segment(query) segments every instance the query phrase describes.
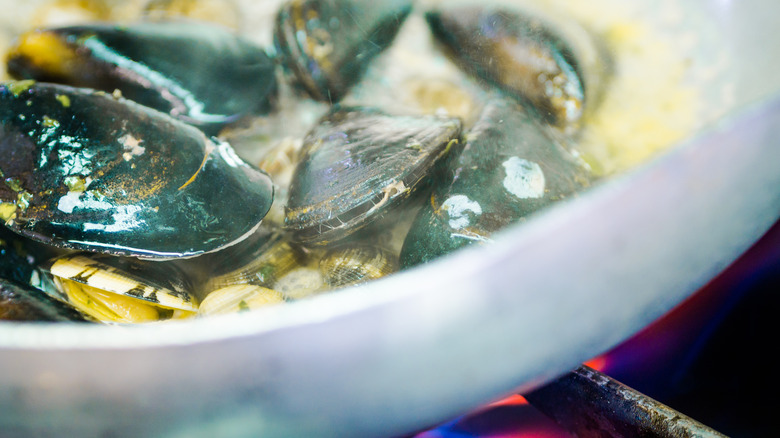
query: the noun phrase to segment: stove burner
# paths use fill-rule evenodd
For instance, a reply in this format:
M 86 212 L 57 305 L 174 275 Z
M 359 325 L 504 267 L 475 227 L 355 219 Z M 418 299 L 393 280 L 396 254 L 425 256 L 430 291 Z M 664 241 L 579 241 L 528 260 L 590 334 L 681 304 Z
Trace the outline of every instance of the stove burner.
M 671 438 L 696 437 L 726 437 L 716 431 L 635 390 L 634 390 L 587 366 L 582 366 L 568 374 L 525 396 L 529 403 L 580 438 L 631 437 L 658 437 Z

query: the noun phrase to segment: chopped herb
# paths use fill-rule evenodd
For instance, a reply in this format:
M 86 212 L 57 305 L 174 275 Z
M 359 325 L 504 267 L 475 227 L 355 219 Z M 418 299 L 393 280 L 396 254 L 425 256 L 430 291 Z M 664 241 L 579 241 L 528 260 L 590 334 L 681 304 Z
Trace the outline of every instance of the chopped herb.
M 70 101 L 69 97 L 66 95 L 62 95 L 58 94 L 54 97 L 61 103 L 62 106 L 66 108 L 70 107 L 71 102 Z
M 35 80 L 27 79 L 29 80 L 13 81 L 7 84 L 7 89 L 13 93 L 14 97 L 19 97 L 19 95 L 34 85 L 36 82 Z

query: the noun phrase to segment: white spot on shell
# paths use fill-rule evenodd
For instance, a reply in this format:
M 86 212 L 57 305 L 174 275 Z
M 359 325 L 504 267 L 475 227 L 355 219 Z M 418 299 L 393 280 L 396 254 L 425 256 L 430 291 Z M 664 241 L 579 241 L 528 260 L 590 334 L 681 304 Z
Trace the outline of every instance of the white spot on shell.
M 80 196 L 84 193 L 80 191 L 70 191 L 64 196 L 62 196 L 58 202 L 58 209 L 63 212 L 67 214 L 71 214 L 73 212 L 74 208 L 80 205 Z
M 545 188 L 545 179 L 543 171 L 538 164 L 515 156 L 508 159 L 502 164 L 505 169 L 506 173 L 503 183 L 504 188 L 514 196 L 521 199 L 529 199 L 540 198 L 544 196 Z
M 125 161 L 129 161 L 135 156 L 141 155 L 145 152 L 145 148 L 139 145 L 143 141 L 136 138 L 131 134 L 126 134 L 119 139 L 119 141 L 123 146 L 124 150 L 123 157 Z
M 468 212 L 478 216 L 482 214 L 482 209 L 478 202 L 472 200 L 465 195 L 454 195 L 447 199 L 442 205 L 442 209 L 447 212 L 449 219 L 449 226 L 454 229 L 460 230 L 470 225 L 471 221 Z

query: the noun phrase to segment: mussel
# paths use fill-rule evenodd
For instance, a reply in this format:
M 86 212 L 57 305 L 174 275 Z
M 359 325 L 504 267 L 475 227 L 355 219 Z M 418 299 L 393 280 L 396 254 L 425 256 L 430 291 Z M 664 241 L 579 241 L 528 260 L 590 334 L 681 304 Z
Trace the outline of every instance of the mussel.
M 37 321 L 60 322 L 66 321 L 83 322 L 90 320 L 74 308 L 65 303 L 52 298 L 43 292 L 29 285 L 2 278 L 0 278 L 0 320 L 23 321 Z
M 214 315 L 235 313 L 248 311 L 272 305 L 284 303 L 285 299 L 283 294 L 275 290 L 260 286 L 249 284 L 235 284 L 237 285 L 226 286 L 210 293 L 200 305 L 198 315 L 201 316 L 210 316 Z
M 88 319 L 70 305 L 54 299 L 39 289 L 45 281 L 39 265 L 42 261 L 40 257 L 46 257 L 46 247 L 39 251 L 35 244 L 0 227 L 0 320 L 33 321 L 84 321 Z
M 286 208 L 285 227 L 292 231 L 296 240 L 306 243 L 329 243 L 345 237 L 373 221 L 411 196 L 421 185 L 436 162 L 448 153 L 450 145 L 456 142 L 462 125 L 458 119 L 433 116 L 394 116 L 385 114 L 378 110 L 365 108 L 335 108 L 305 137 L 301 158 L 293 176 Z
M 559 141 L 574 141 L 587 107 L 592 108 L 601 83 L 593 67 L 593 40 L 582 43 L 555 23 L 503 7 L 442 5 L 426 14 L 428 26 L 454 62 L 483 81 L 473 81 L 444 60 L 448 77 L 411 73 L 387 87 L 388 74 L 369 77 L 351 92 L 377 56 L 391 44 L 411 9 L 411 0 L 290 0 L 277 11 L 273 32 L 276 61 L 311 98 L 296 102 L 288 87 L 281 87 L 278 103 L 274 64 L 263 49 L 211 25 L 160 20 L 122 26 L 104 24 L 37 30 L 21 36 L 8 55 L 8 71 L 16 77 L 61 82 L 60 86 L 25 80 L 0 85 L 0 221 L 13 233 L 10 240 L 26 238 L 65 251 L 41 265 L 20 259 L 0 271 L 0 314 L 18 304 L 52 302 L 73 313 L 66 318 L 126 323 L 240 312 L 300 299 L 388 275 L 474 243 L 490 242 L 494 233 L 556 201 L 572 196 L 591 182 L 588 170 Z M 274 186 L 267 174 L 243 162 L 227 143 L 210 136 L 219 133 L 274 146 L 261 162 L 275 177 L 279 193 L 272 219 L 259 226 L 274 202 Z M 145 9 L 150 18 L 162 10 L 162 16 L 218 2 L 149 0 Z M 248 125 L 224 127 L 246 117 L 268 113 L 277 104 L 277 111 Z M 304 137 L 300 136 L 326 111 Z
M 526 103 L 541 117 L 568 132 L 578 129 L 586 104 L 596 98 L 598 77 L 608 63 L 603 51 L 587 32 L 572 23 L 568 23 L 567 30 L 574 35 L 576 41 L 567 40 L 560 28 L 536 16 L 498 6 L 457 6 L 447 5 L 427 13 L 426 18 L 433 34 L 453 60 L 466 71 L 493 84 L 508 94 Z M 587 84 L 584 66 L 600 72 L 588 72 L 587 78 L 592 79 Z
M 35 30 L 20 36 L 6 58 L 9 73 L 18 79 L 31 79 L 102 90 L 110 93 L 117 89 L 127 98 L 167 113 L 176 118 L 199 127 L 209 134 L 215 134 L 224 126 L 247 116 L 266 113 L 271 109 L 276 91 L 275 66 L 264 50 L 218 26 L 184 21 L 140 22 L 129 26 L 101 24 Z
M 0 226 L 0 278 L 13 281 L 24 284 L 30 284 L 36 281 L 34 278 L 39 276 L 38 267 L 40 262 L 46 259 L 45 255 L 42 259 L 31 253 L 29 246 L 31 242 L 19 236 Z
M 273 187 L 267 175 L 243 162 L 227 143 L 208 138 L 199 130 L 156 111 L 124 99 L 91 90 L 24 81 L 0 85 L 0 219 L 12 230 L 29 238 L 59 247 L 95 251 L 118 255 L 152 258 L 188 257 L 216 250 L 241 240 L 255 230 L 271 206 Z
M 151 322 L 168 319 L 176 319 L 194 316 L 198 309 L 198 302 L 192 293 L 192 287 L 186 279 L 184 273 L 175 265 L 169 262 L 159 262 L 141 261 L 137 259 L 80 253 L 53 259 L 47 269 L 52 277 L 57 291 L 48 291 L 63 301 L 69 303 L 83 313 L 99 321 L 125 323 Z
M 319 262 L 319 266 L 326 284 L 332 288 L 337 288 L 356 284 L 371 280 L 375 280 L 397 271 L 398 267 L 398 256 L 385 248 L 372 245 L 358 244 L 348 244 L 329 250 Z
M 371 60 L 390 45 L 404 20 L 411 10 L 411 0 L 381 0 L 368 3 L 357 0 L 292 0 L 285 3 L 277 14 L 274 35 L 276 51 L 282 65 L 292 74 L 294 83 L 307 92 L 314 99 L 326 102 L 338 102 L 363 75 Z
M 214 254 L 210 258 L 216 259 L 208 281 L 205 286 L 205 295 L 217 290 L 236 285 L 254 285 L 273 288 L 278 280 L 292 270 L 304 264 L 306 256 L 302 249 L 290 242 L 286 233 L 269 230 L 262 230 L 246 242 Z
M 489 242 L 493 233 L 556 201 L 566 198 L 589 184 L 589 174 L 584 165 L 580 163 L 523 108 L 504 98 L 496 98 L 487 104 L 478 122 L 465 136 L 465 145 L 459 156 L 450 161 L 446 175 L 438 181 L 427 205 L 420 211 L 405 240 L 400 257 L 401 267 L 406 268 L 428 261 L 470 244 Z

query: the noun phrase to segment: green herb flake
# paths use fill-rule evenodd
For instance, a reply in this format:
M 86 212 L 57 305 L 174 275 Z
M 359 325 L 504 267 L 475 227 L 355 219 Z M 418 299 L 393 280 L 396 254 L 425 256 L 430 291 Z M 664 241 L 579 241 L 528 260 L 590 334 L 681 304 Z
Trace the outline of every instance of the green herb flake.
M 15 96 L 13 97 L 19 97 L 20 94 L 27 90 L 34 85 L 37 81 L 30 79 L 26 80 L 8 82 L 7 86 L 8 90 Z
M 57 94 L 55 97 L 61 104 L 64 108 L 69 108 L 71 104 L 71 102 L 68 96 L 66 95 Z
M 53 128 L 59 127 L 60 123 L 56 120 L 44 115 L 42 124 L 46 127 L 55 127 Z
M 20 181 L 16 178 L 7 178 L 4 180 L 6 185 L 13 190 L 13 191 L 18 193 L 23 191 L 24 190 L 22 186 Z
M 68 187 L 69 191 L 77 192 L 81 192 L 85 191 L 86 187 L 86 180 L 78 176 L 69 176 L 64 179 L 64 184 Z
M 33 198 L 33 195 L 26 191 L 22 191 L 24 192 L 18 193 L 17 198 L 18 198 L 17 203 L 18 207 L 23 211 L 24 211 L 29 207 L 30 203 L 30 202 Z
M 7 222 L 15 219 L 16 215 L 17 208 L 15 204 L 11 203 L 0 202 L 0 218 L 3 222 Z

